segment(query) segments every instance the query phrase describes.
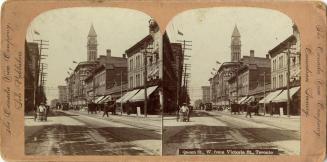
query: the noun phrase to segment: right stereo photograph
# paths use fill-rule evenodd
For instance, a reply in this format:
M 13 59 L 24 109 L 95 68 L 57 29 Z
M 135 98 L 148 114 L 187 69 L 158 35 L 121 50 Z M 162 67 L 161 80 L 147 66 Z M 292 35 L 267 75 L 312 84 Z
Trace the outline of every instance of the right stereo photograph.
M 300 140 L 301 89 L 300 84 L 301 78 L 300 73 L 301 69 L 300 62 L 301 57 L 300 48 L 300 32 L 294 22 L 286 15 L 278 11 L 266 9 L 245 7 L 219 7 L 190 10 L 180 13 L 170 21 L 163 36 L 163 91 L 164 99 L 163 108 L 162 155 L 300 155 Z

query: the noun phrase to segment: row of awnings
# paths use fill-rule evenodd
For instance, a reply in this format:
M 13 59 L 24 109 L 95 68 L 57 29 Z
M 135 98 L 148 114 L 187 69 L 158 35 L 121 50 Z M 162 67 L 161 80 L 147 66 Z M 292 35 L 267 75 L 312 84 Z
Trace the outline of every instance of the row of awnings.
M 276 102 L 274 103 L 281 102 L 287 102 L 288 97 L 287 94 L 287 90 L 279 90 L 272 92 L 267 95 L 266 97 L 259 101 L 259 103 L 267 103 L 265 104 L 272 102 Z M 289 90 L 291 99 L 298 91 L 299 91 L 300 87 L 294 87 L 290 89 Z
M 123 103 L 127 102 L 127 101 L 131 102 L 144 101 L 145 90 L 143 89 L 136 89 L 131 91 L 130 91 L 126 93 L 120 98 L 116 100 L 116 102 Z M 157 86 L 151 86 L 153 87 L 148 87 L 147 90 L 147 98 L 149 98 L 149 96 L 159 87 Z
M 280 102 L 287 102 L 287 90 L 278 90 L 270 93 L 265 97 L 258 102 L 261 103 L 265 103 L 267 104 L 271 102 L 279 103 Z M 255 100 L 254 96 L 247 96 L 243 97 L 239 100 L 236 102 L 239 104 L 247 104 Z M 299 91 L 300 87 L 294 87 L 290 89 L 290 97 L 292 97 L 296 94 L 295 93 Z

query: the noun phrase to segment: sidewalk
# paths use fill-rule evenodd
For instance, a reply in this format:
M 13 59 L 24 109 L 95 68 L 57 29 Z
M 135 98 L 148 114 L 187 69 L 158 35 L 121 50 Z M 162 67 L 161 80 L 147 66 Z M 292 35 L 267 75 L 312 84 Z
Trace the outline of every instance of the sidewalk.
M 280 116 L 276 115 L 272 116 L 268 115 L 264 116 L 257 116 L 253 114 L 252 113 L 252 118 L 245 118 L 246 112 L 239 114 L 232 114 L 228 111 L 211 111 L 206 113 L 213 115 L 223 115 L 228 116 L 239 119 L 256 122 L 256 123 L 260 123 L 276 127 L 284 129 L 299 131 L 300 131 L 300 116 L 289 116 L 291 117 L 284 116 Z

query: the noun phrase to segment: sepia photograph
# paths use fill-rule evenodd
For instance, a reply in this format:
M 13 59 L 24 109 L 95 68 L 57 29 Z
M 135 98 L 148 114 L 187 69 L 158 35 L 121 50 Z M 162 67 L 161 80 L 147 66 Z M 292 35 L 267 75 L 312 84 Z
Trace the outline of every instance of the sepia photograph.
M 219 7 L 188 10 L 178 14 L 170 21 L 163 36 L 163 44 L 164 68 L 164 96 L 170 103 L 164 104 L 163 117 L 163 155 L 300 155 L 300 137 L 301 91 L 300 60 L 301 56 L 300 47 L 300 32 L 294 22 L 286 15 L 278 11 L 267 9 L 244 7 Z
M 46 11 L 35 17 L 28 27 L 25 42 L 25 110 L 24 120 L 25 155 L 146 155 L 161 155 L 162 143 L 162 106 L 164 101 L 161 83 L 163 78 L 162 69 L 162 37 L 157 23 L 154 19 L 140 11 L 120 8 L 102 7 L 79 7 L 75 8 L 65 8 Z

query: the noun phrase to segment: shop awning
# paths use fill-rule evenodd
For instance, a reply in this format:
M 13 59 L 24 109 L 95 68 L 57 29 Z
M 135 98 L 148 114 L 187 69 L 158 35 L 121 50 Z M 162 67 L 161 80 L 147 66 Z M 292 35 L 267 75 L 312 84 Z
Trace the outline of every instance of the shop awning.
M 246 95 L 245 97 L 243 97 L 236 103 L 241 104 L 242 104 L 243 101 L 247 99 Z
M 94 103 L 97 103 L 102 100 L 105 96 L 100 96 L 96 98 L 95 97 Z
M 253 101 L 254 101 L 254 96 L 249 96 L 249 97 L 241 103 L 246 104 L 247 104 Z
M 287 97 L 288 99 L 287 94 L 287 90 L 285 90 L 276 97 L 271 101 L 273 102 L 287 102 Z M 290 94 L 291 99 L 292 97 L 295 93 L 299 91 L 300 87 L 294 87 L 290 89 L 289 88 Z
M 111 100 L 112 99 L 111 95 L 108 95 L 106 96 L 101 100 L 97 103 L 101 103 L 99 104 L 105 103 Z
M 259 103 L 266 103 L 266 104 L 270 102 L 271 101 L 280 94 L 283 90 L 278 90 L 270 93 L 264 98 L 259 101 Z
M 144 89 L 141 89 L 139 92 L 130 99 L 131 102 L 144 101 Z M 158 86 L 151 86 L 153 87 L 148 87 L 147 90 L 147 97 L 149 98 L 150 95 L 156 90 Z
M 126 93 L 120 98 L 115 101 L 121 103 L 127 102 L 131 97 L 133 97 L 139 90 L 140 89 L 135 89 L 135 90 L 130 91 Z

